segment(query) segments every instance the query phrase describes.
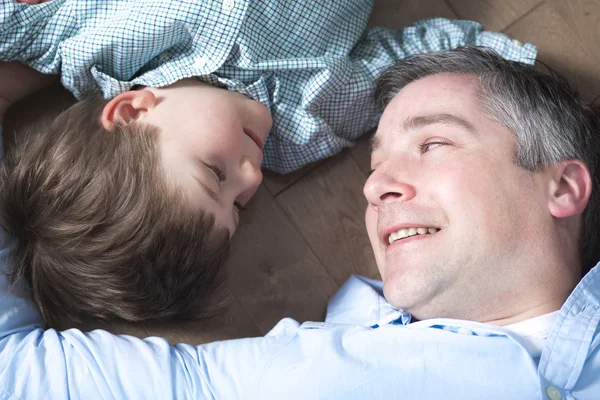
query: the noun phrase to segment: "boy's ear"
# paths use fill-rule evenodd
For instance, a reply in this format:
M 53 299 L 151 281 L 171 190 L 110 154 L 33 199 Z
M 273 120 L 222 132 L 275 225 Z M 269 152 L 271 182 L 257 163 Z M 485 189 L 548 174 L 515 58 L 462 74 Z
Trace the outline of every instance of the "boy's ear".
M 549 209 L 551 214 L 557 218 L 563 218 L 575 215 L 581 214 L 586 207 L 592 190 L 592 180 L 588 169 L 582 160 L 575 159 L 560 162 L 553 167 L 549 188 Z
M 139 119 L 145 113 L 152 109 L 157 103 L 156 96 L 150 90 L 143 90 L 129 91 L 122 93 L 114 98 L 104 107 L 101 119 L 101 123 L 106 130 L 112 130 L 115 124 L 126 125 Z

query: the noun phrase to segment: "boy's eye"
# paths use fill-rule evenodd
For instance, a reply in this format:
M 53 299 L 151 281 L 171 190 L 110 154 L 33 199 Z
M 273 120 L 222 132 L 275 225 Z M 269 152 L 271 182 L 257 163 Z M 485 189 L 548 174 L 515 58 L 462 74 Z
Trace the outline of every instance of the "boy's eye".
M 442 141 L 430 141 L 432 142 L 427 142 L 422 144 L 419 146 L 422 154 L 423 153 L 427 152 L 435 148 L 444 145 L 448 145 L 448 142 Z
M 226 180 L 226 176 L 224 172 L 219 166 L 211 164 L 206 164 L 206 166 L 214 172 L 219 182 L 222 182 Z

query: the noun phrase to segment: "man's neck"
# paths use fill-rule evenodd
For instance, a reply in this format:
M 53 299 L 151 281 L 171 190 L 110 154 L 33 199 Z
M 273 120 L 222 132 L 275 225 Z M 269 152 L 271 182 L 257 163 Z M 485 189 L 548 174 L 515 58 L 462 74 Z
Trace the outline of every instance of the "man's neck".
M 527 287 L 522 287 L 514 292 L 511 300 L 506 299 L 502 304 L 496 304 L 495 310 L 503 309 L 505 313 L 491 313 L 487 315 L 483 314 L 479 320 L 493 325 L 506 326 L 560 310 L 567 299 L 578 284 L 581 279 L 581 269 L 577 252 L 571 251 L 572 257 L 562 257 L 558 254 L 545 260 L 540 260 L 537 265 L 543 266 L 544 271 L 543 278 L 531 281 Z M 573 249 L 576 244 L 573 240 Z M 555 246 L 560 245 L 555 242 Z
M 568 296 L 567 296 L 554 299 L 551 301 L 534 307 L 526 310 L 523 312 L 504 318 L 496 319 L 484 322 L 486 323 L 499 326 L 504 326 L 509 325 L 520 322 L 556 311 L 560 310 L 565 301 Z

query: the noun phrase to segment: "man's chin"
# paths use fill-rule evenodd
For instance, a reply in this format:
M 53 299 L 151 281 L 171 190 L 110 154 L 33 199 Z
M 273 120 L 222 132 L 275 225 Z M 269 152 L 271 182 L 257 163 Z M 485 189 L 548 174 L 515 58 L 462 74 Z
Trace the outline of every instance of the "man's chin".
M 422 276 L 415 276 L 411 274 L 394 271 L 387 271 L 387 275 L 384 281 L 383 292 L 387 302 L 393 306 L 411 313 L 419 313 L 428 308 L 433 292 L 433 285 Z
M 384 281 L 383 292 L 384 296 L 387 302 L 393 306 L 400 309 L 407 311 L 413 308 L 415 304 L 414 300 L 409 298 L 408 293 L 402 291 L 402 286 L 396 284 L 392 284 L 390 280 Z

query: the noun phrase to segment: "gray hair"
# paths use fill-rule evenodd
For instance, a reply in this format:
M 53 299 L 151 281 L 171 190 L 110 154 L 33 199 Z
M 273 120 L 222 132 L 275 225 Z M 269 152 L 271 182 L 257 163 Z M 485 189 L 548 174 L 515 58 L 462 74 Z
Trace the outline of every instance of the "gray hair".
M 479 80 L 479 96 L 482 108 L 492 119 L 510 129 L 516 138 L 515 162 L 521 167 L 532 172 L 564 160 L 579 159 L 586 164 L 592 177 L 593 191 L 583 216 L 583 230 L 580 243 L 583 274 L 587 273 L 600 259 L 600 233 L 597 229 L 600 218 L 599 178 L 596 173 L 600 156 L 600 142 L 598 138 L 600 127 L 600 111 L 584 101 L 578 93 L 561 77 L 544 74 L 529 65 L 504 59 L 492 50 L 474 47 L 464 47 L 453 50 L 415 55 L 401 60 L 385 71 L 375 84 L 375 101 L 381 111 L 402 88 L 412 82 L 427 76 L 446 73 L 476 76 Z

